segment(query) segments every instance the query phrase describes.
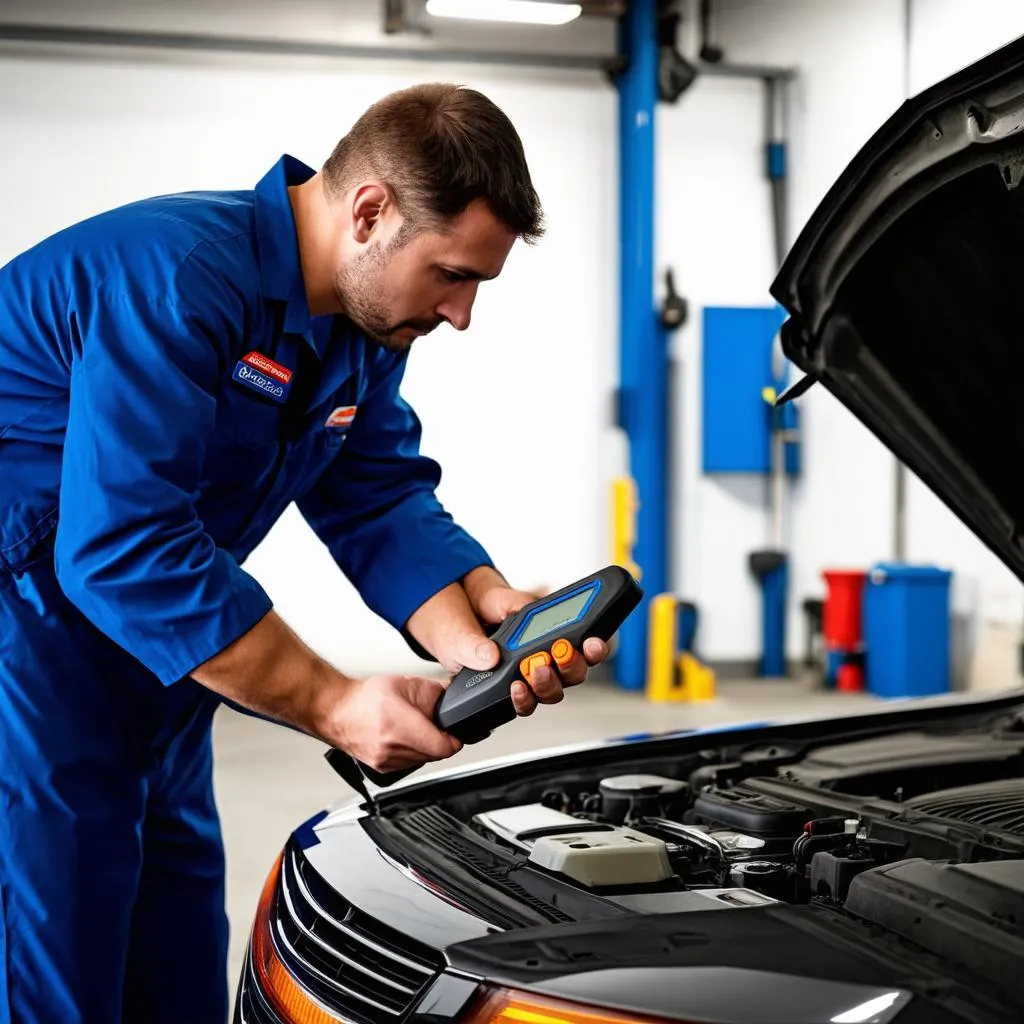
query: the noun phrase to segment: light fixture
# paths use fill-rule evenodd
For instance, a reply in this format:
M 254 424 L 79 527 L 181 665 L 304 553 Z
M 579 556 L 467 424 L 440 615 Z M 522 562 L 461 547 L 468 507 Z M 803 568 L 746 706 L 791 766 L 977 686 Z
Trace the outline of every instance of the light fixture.
M 896 1008 L 895 1004 L 906 994 L 899 992 L 891 992 L 868 1001 L 831 1018 L 831 1024 L 877 1024 L 881 1022 L 890 1020 Z M 899 1008 L 908 1000 L 904 997 Z
M 549 25 L 563 25 L 580 16 L 583 6 L 579 3 L 566 3 L 559 0 L 427 0 L 426 10 L 431 16 L 526 24 Z

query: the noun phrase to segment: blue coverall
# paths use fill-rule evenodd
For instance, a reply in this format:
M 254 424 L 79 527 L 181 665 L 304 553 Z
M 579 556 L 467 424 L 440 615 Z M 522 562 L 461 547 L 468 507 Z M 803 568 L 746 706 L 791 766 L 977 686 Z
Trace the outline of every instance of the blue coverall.
M 490 558 L 451 518 L 435 497 L 440 467 L 419 453 L 420 422 L 398 393 L 406 359 L 368 340 L 344 317 L 310 317 L 287 187 L 309 179 L 313 170 L 285 155 L 252 190 L 180 194 L 138 202 L 85 221 L 49 238 L 0 269 L 0 1022 L 224 1024 L 228 1007 L 223 852 L 211 781 L 210 725 L 218 700 L 188 675 L 243 634 L 271 609 L 271 599 L 240 565 L 293 500 L 372 610 L 399 629 L 421 602 Z

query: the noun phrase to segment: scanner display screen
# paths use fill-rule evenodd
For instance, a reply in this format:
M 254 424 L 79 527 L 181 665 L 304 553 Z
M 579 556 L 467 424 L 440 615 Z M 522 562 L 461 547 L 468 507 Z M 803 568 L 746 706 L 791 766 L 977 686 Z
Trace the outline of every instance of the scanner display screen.
M 577 621 L 586 607 L 593 593 L 594 588 L 590 587 L 555 604 L 538 610 L 529 617 L 517 642 L 517 646 L 523 646 Z

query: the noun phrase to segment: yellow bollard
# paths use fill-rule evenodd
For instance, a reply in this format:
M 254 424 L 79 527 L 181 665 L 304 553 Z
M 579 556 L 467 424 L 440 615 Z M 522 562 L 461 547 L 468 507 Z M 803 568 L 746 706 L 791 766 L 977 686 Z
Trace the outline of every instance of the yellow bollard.
M 679 669 L 683 682 L 683 688 L 689 700 L 696 701 L 714 700 L 716 693 L 716 676 L 714 670 L 705 665 L 690 652 L 683 652 L 679 659 Z
M 679 681 L 676 668 L 676 598 L 670 594 L 661 594 L 653 597 L 649 604 L 648 635 L 648 658 L 646 695 L 649 700 L 659 702 L 683 699 L 677 695 Z
M 673 594 L 660 594 L 651 599 L 649 609 L 648 634 L 648 658 L 646 698 L 654 703 L 715 700 L 716 678 L 714 671 L 704 664 L 690 651 L 678 651 L 678 600 Z
M 632 560 L 636 534 L 636 516 L 638 505 L 635 481 L 629 476 L 615 479 L 612 485 L 612 512 L 613 546 L 612 562 L 627 570 L 638 582 L 642 581 L 640 567 Z

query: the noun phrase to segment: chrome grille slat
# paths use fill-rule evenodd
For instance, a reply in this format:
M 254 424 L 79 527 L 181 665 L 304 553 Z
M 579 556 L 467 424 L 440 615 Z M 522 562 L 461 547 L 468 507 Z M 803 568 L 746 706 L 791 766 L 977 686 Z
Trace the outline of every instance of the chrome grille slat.
M 443 960 L 436 950 L 362 911 L 320 876 L 293 839 L 286 847 L 270 917 L 272 939 L 281 963 L 304 991 L 344 1024 L 402 1024 L 442 968 Z
M 293 960 L 302 964 L 302 969 L 311 973 L 333 989 L 348 998 L 355 999 L 364 1004 L 395 1017 L 400 1016 L 402 1011 L 396 1010 L 351 990 L 330 978 L 317 968 L 301 957 L 283 933 L 278 920 L 275 930 L 275 941 L 280 943 L 282 948 L 290 954 Z M 336 1012 L 330 1011 L 333 1016 L 340 1021 L 344 1020 Z
M 390 987 L 408 998 L 412 998 L 417 992 L 417 988 L 404 985 L 385 977 L 346 955 L 318 936 L 306 926 L 297 913 L 289 889 L 289 878 L 282 876 L 282 892 L 291 918 L 305 937 L 343 964 L 361 973 L 374 980 Z M 311 909 L 316 912 L 316 905 L 310 900 Z
M 328 923 L 347 935 L 354 941 L 370 947 L 378 954 L 421 974 L 426 978 L 431 976 L 435 973 L 433 969 L 407 958 L 396 951 L 381 944 L 361 931 L 355 929 L 326 911 L 309 891 L 296 862 L 294 851 L 290 856 L 291 874 L 302 897 L 310 906 L 316 914 Z

